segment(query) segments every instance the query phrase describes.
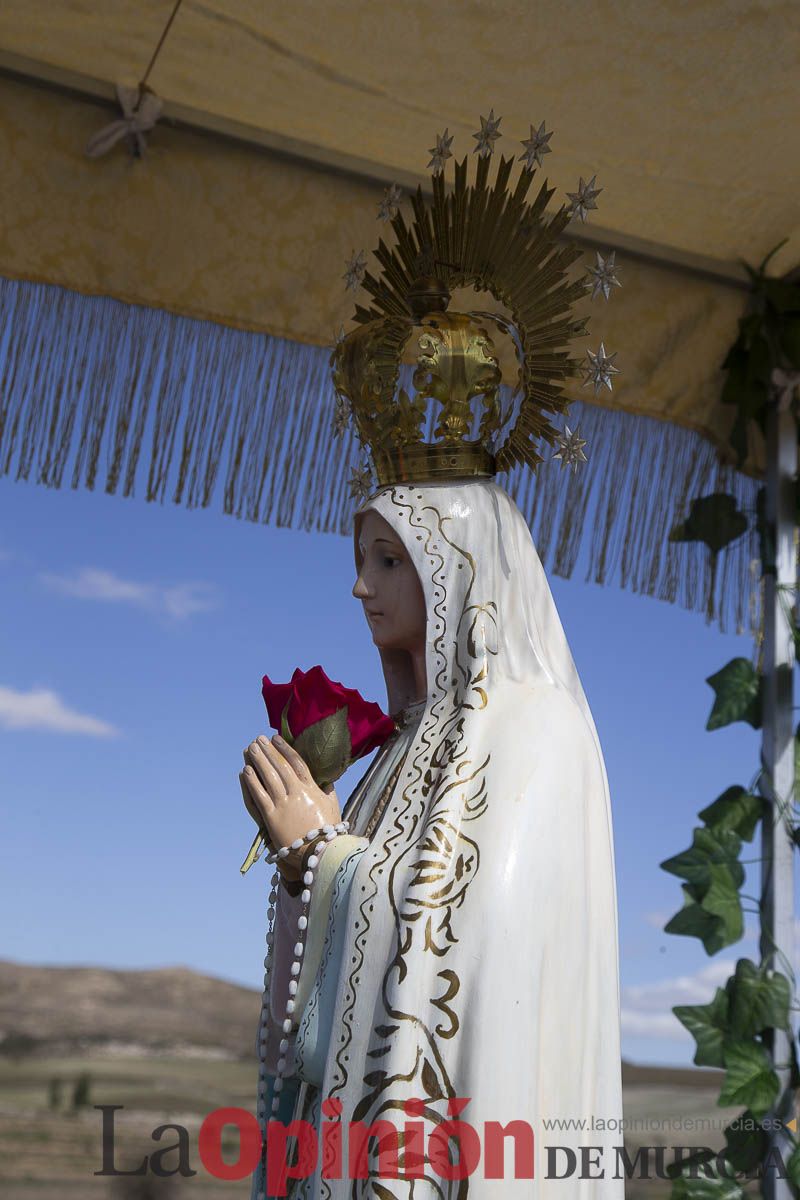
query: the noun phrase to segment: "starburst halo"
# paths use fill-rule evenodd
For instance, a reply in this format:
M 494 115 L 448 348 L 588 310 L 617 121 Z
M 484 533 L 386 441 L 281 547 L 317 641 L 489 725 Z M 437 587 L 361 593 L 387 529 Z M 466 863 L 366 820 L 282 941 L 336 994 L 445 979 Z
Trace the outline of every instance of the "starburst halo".
M 354 250 L 350 259 L 346 264 L 346 271 L 342 277 L 345 281 L 346 285 L 346 290 L 356 291 L 360 286 L 366 272 L 366 253 L 362 250 L 357 253 Z
M 579 437 L 578 428 L 573 432 L 565 422 L 564 433 L 557 438 L 559 450 L 553 454 L 552 459 L 560 459 L 562 468 L 572 466 L 574 472 L 576 471 L 579 463 L 589 461 L 582 448 L 587 445 L 586 440 Z
M 333 428 L 334 436 L 338 438 L 342 435 L 349 426 L 352 414 L 351 408 L 346 396 L 339 392 L 336 397 L 336 407 L 333 420 Z
M 395 182 L 386 190 L 378 210 L 377 219 L 385 222 L 394 218 L 397 214 L 402 196 L 402 190 Z
M 359 468 L 351 470 L 349 482 L 349 493 L 351 497 L 360 503 L 367 499 L 371 494 L 374 489 L 373 477 L 369 465 L 365 465 Z
M 520 160 L 524 162 L 527 169 L 532 170 L 535 162 L 541 166 L 544 154 L 551 152 L 552 148 L 547 144 L 553 135 L 553 131 L 545 133 L 545 124 L 544 120 L 536 131 L 530 124 L 530 137 L 520 142 L 526 152 L 522 155 L 518 156 Z
M 427 168 L 435 174 L 441 173 L 444 169 L 446 160 L 453 156 L 450 147 L 454 139 L 454 135 L 450 135 L 447 127 L 442 134 L 437 134 L 435 146 L 428 151 L 432 156 L 429 162 Z
M 604 189 L 595 189 L 596 174 L 588 182 L 584 182 L 584 178 L 580 176 L 578 189 L 576 193 L 566 193 L 571 202 L 570 209 L 572 217 L 578 216 L 584 223 L 589 210 L 597 209 L 596 198 Z
M 615 273 L 615 251 L 608 252 L 605 260 L 598 250 L 596 256 L 597 261 L 595 266 L 586 267 L 589 277 L 586 281 L 586 287 L 592 289 L 591 299 L 595 299 L 601 291 L 607 302 L 610 296 L 612 286 L 622 286 Z
M 596 354 L 589 350 L 585 351 L 589 363 L 583 368 L 586 377 L 582 386 L 593 384 L 595 396 L 604 385 L 609 391 L 613 390 L 611 380 L 611 375 L 619 373 L 619 369 L 612 364 L 617 355 L 616 352 L 610 356 L 606 355 L 604 344 L 602 341 Z
M 499 132 L 499 126 L 502 117 L 494 118 L 493 107 L 487 119 L 480 115 L 481 129 L 472 135 L 477 142 L 474 152 L 478 153 L 481 158 L 489 156 L 493 153 L 494 142 L 502 136 Z

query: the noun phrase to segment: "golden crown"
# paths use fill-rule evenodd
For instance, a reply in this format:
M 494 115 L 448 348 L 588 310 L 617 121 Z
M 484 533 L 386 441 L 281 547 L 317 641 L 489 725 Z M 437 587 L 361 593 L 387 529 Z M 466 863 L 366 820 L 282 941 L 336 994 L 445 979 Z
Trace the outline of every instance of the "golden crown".
M 372 461 L 353 473 L 350 493 L 361 498 L 374 490 L 373 469 L 378 484 L 490 475 L 524 461 L 535 470 L 544 459 L 536 445 L 540 439 L 556 447 L 562 467 L 587 461 L 577 430 L 558 431 L 548 417 L 565 412 L 572 399 L 564 393 L 564 381 L 582 369 L 597 394 L 618 370 L 602 344 L 596 354 L 588 350 L 586 365 L 568 355 L 571 340 L 586 333 L 587 318 L 576 318 L 572 305 L 590 289 L 608 299 L 616 280 L 613 251 L 588 270 L 589 278 L 571 279 L 568 271 L 583 251 L 560 237 L 569 221 L 597 208 L 595 178 L 585 181 L 549 219 L 544 212 L 554 193 L 545 180 L 532 203 L 526 200 L 538 164 L 550 149 L 544 123 L 523 142 L 522 169 L 513 190 L 508 187 L 515 158 L 501 157 L 493 183 L 489 177 L 494 142 L 501 136 L 492 110 L 475 135 L 478 158 L 475 183 L 467 185 L 468 156 L 455 164 L 454 185 L 446 189 L 444 168 L 453 139 L 446 129 L 431 151 L 432 198 L 426 200 L 420 187 L 412 198 L 413 219 L 409 225 L 400 210 L 401 192 L 395 184 L 386 191 L 378 216 L 391 224 L 396 240 L 392 249 L 381 239 L 373 254 L 382 268 L 377 277 L 368 272 L 365 253 L 353 254 L 344 276 L 351 291 L 361 287 L 372 297 L 371 307 L 355 306 L 356 329 L 338 339 L 330 360 L 338 404 L 333 428 L 340 434 L 352 420 L 361 445 L 370 450 Z M 508 313 L 448 311 L 452 291 L 466 287 L 489 293 Z M 511 350 L 517 365 L 517 387 L 501 402 L 501 353 Z M 410 359 L 410 391 L 400 385 L 401 365 Z

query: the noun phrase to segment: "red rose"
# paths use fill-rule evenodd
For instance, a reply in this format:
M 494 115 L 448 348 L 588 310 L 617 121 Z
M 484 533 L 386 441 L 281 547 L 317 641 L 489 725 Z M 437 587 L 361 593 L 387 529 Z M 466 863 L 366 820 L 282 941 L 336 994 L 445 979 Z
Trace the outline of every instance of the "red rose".
M 305 673 L 297 667 L 289 683 L 275 684 L 265 675 L 262 681 L 262 692 L 271 724 L 302 754 L 318 784 L 333 782 L 355 761 L 384 743 L 396 728 L 394 720 L 383 712 L 378 704 L 365 701 L 357 690 L 345 688 L 342 684 L 330 680 L 318 664 Z

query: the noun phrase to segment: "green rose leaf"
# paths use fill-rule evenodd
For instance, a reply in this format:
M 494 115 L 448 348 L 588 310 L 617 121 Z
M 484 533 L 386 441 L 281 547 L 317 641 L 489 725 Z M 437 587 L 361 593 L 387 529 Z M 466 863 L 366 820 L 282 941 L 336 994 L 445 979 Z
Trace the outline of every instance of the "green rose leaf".
M 346 706 L 304 729 L 294 740 L 294 747 L 306 762 L 316 783 L 322 787 L 334 782 L 344 773 L 351 761 L 352 747 L 347 718 L 347 710 Z
M 763 1046 L 755 1042 L 743 1043 L 739 1042 L 724 1045 L 723 1054 L 726 1076 L 718 1100 L 719 1106 L 744 1104 L 749 1107 L 756 1119 L 761 1120 L 774 1105 L 780 1090 L 780 1084 L 769 1055 Z
M 698 814 L 712 832 L 718 833 L 724 830 L 730 830 L 746 841 L 752 841 L 756 827 L 766 808 L 764 798 L 750 793 L 740 786 L 731 786 L 713 802 Z
M 787 1028 L 789 1024 L 789 1007 L 791 1000 L 791 987 L 788 979 L 780 973 L 758 965 L 746 958 L 738 959 L 735 975 L 728 981 L 730 1028 L 732 1036 L 747 1041 L 766 1028 Z
M 740 720 L 747 722 L 757 729 L 761 727 L 762 713 L 762 678 L 755 670 L 750 660 L 739 657 L 733 659 L 718 672 L 705 680 L 715 692 L 715 699 L 706 727 L 710 731 Z
M 726 493 L 714 493 L 707 496 L 698 498 L 692 501 L 689 515 L 685 521 L 674 527 L 669 536 L 669 541 L 703 541 L 713 553 L 717 553 L 748 530 L 748 519 L 737 507 L 735 497 Z
M 698 1066 L 724 1067 L 723 1040 L 727 1032 L 729 999 L 725 989 L 717 987 L 713 1000 L 708 1005 L 674 1006 L 671 1010 L 695 1039 L 697 1047 L 693 1062 Z

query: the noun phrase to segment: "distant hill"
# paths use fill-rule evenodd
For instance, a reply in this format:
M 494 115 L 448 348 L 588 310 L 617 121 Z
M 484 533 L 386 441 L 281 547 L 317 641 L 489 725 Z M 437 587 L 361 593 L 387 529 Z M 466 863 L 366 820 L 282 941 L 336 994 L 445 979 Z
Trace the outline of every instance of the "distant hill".
M 253 1056 L 260 1005 L 260 992 L 181 967 L 140 970 L 121 970 L 96 967 L 31 966 L 0 959 L 0 1055 L 63 1054 L 94 1048 L 115 1056 L 151 1051 L 163 1055 L 218 1057 L 248 1061 Z M 659 1067 L 622 1062 L 622 1076 L 625 1087 L 646 1086 L 720 1088 L 724 1072 L 708 1069 Z
M 0 1054 L 65 1054 L 94 1047 L 116 1055 L 146 1051 L 215 1057 L 249 1059 L 253 1056 L 260 1008 L 259 992 L 182 967 L 141 970 L 121 970 L 98 967 L 31 966 L 0 959 Z

